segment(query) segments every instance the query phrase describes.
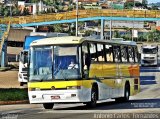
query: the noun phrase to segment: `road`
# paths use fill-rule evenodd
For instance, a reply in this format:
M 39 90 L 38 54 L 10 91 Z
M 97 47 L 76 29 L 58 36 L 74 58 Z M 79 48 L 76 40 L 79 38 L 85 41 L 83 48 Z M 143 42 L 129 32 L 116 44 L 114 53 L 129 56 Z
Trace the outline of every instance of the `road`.
M 4 105 L 0 107 L 1 118 L 7 117 L 11 116 L 20 119 L 70 119 L 87 119 L 98 118 L 102 117 L 113 118 L 114 116 L 119 117 L 119 116 L 129 118 L 135 118 L 135 114 L 137 116 L 138 114 L 142 116 L 145 116 L 149 114 L 153 117 L 153 115 L 155 119 L 160 117 L 160 91 L 159 93 L 160 85 L 158 84 L 157 84 L 153 86 L 148 86 L 151 88 L 146 88 L 146 86 L 142 88 L 142 92 L 135 96 L 131 97 L 131 99 L 129 102 L 121 103 L 117 103 L 113 100 L 109 100 L 105 102 L 99 102 L 96 108 L 90 109 L 91 108 L 87 108 L 82 104 L 56 104 L 53 110 L 46 110 L 39 104 L 29 104 L 9 105 Z M 146 98 L 147 93 L 150 95 Z M 152 93 L 152 94 L 151 96 L 150 93 Z
M 131 97 L 129 102 L 119 103 L 117 103 L 112 99 L 106 101 L 100 102 L 99 101 L 96 108 L 87 108 L 85 105 L 81 104 L 56 104 L 52 110 L 44 110 L 41 104 L 27 104 L 7 105 L 1 105 L 0 108 L 0 119 L 8 118 L 21 119 L 97 119 L 104 118 L 108 119 L 117 118 L 125 119 L 132 118 L 142 119 L 147 117 L 151 119 L 153 118 L 155 119 L 159 119 L 160 117 L 160 79 L 159 72 L 149 71 L 151 72 L 141 71 L 142 80 L 141 81 L 141 91 L 140 93 L 136 95 Z M 142 77 L 145 76 L 146 78 Z M 150 83 L 145 83 L 148 82 Z

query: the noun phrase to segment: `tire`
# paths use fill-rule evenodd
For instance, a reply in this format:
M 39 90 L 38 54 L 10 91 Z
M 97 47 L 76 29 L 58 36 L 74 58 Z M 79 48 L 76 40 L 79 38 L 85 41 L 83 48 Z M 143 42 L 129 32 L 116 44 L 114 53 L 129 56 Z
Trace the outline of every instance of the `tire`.
M 86 106 L 91 108 L 96 107 L 98 94 L 97 93 L 97 89 L 94 87 L 93 86 L 91 93 L 91 101 L 86 103 Z
M 131 85 L 127 84 L 126 83 L 124 93 L 124 97 L 116 98 L 115 101 L 118 102 L 125 102 L 129 101 L 130 93 L 130 86 Z
M 125 86 L 124 97 L 122 99 L 123 102 L 129 101 L 130 93 L 130 88 L 129 84 L 126 84 Z
M 52 109 L 54 105 L 54 103 L 44 103 L 43 106 L 45 109 Z

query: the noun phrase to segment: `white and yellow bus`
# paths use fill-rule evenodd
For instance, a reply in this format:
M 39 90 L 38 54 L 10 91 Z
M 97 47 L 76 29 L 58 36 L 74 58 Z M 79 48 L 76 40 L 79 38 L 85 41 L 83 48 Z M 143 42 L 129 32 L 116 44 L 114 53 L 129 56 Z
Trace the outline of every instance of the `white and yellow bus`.
M 128 101 L 130 96 L 135 94 L 139 92 L 140 90 L 139 71 L 138 54 L 137 46 L 135 42 L 127 41 L 114 41 L 96 40 L 91 38 L 87 38 L 70 36 L 66 36 L 64 37 L 59 37 L 47 38 L 42 40 L 32 41 L 30 49 L 30 59 L 29 78 L 28 89 L 29 99 L 30 103 L 42 103 L 45 109 L 52 109 L 55 103 L 61 103 L 70 102 L 68 103 L 80 102 L 85 104 L 88 106 L 95 107 L 98 100 L 105 100 L 111 98 L 117 101 Z M 69 64 L 72 62 L 72 65 Z

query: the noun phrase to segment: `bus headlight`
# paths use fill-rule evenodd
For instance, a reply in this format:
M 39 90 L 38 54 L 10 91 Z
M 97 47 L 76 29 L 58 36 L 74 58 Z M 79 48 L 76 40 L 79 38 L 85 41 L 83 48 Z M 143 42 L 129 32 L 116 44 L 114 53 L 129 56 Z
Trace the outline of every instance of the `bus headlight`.
M 67 86 L 67 89 L 81 89 L 81 86 Z

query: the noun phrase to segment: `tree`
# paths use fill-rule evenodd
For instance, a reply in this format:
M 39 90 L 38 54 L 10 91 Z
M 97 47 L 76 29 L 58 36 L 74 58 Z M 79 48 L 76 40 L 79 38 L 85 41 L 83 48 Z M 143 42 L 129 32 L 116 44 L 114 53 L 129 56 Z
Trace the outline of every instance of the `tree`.
M 134 5 L 134 2 L 125 2 L 124 7 L 126 9 L 132 9 Z
M 147 42 L 151 41 L 149 42 L 155 42 L 160 41 L 160 37 L 159 33 L 160 35 L 160 31 L 156 30 L 151 30 L 153 31 L 148 32 L 147 37 Z
M 29 9 L 28 8 L 24 8 L 22 15 L 29 15 Z
M 147 8 L 148 1 L 146 0 L 142 0 L 142 6 L 145 8 Z
M 55 32 L 61 32 L 59 33 L 63 32 L 63 29 L 62 24 L 55 24 L 54 23 L 53 28 Z
M 120 38 L 120 34 L 117 29 L 116 31 L 115 29 L 113 36 L 113 37 L 118 38 Z

